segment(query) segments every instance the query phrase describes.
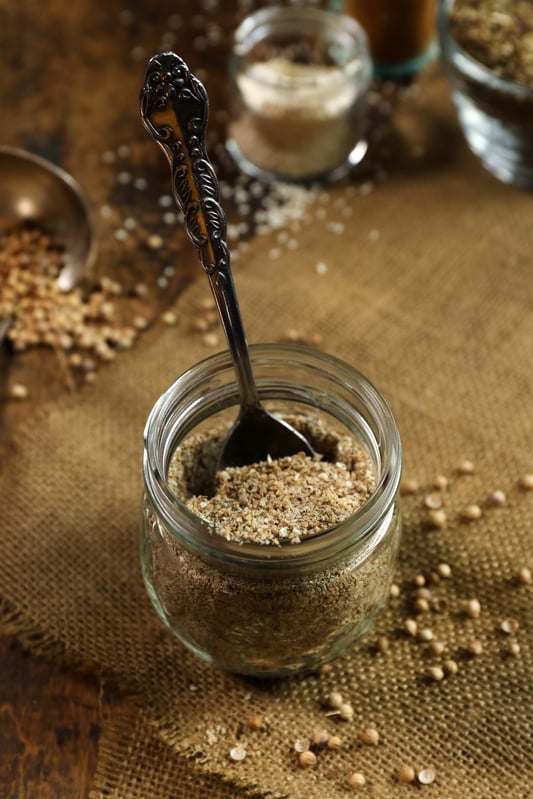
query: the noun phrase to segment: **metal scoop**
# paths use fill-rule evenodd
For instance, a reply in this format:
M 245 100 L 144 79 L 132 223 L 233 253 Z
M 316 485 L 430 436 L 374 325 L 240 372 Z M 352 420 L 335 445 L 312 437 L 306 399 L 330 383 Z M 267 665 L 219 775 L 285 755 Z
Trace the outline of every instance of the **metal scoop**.
M 170 164 L 172 188 L 176 202 L 183 214 L 189 238 L 199 251 L 201 263 L 209 281 L 234 365 L 240 396 L 240 409 L 238 417 L 225 439 L 219 459 L 218 468 L 244 465 L 303 452 L 313 456 L 313 449 L 304 436 L 283 421 L 266 411 L 260 401 L 230 267 L 230 255 L 226 240 L 226 218 L 219 202 L 219 183 L 206 151 L 206 135 L 209 103 L 205 87 L 189 70 L 185 62 L 173 52 L 161 52 L 149 58 L 145 71 L 145 81 L 140 96 L 141 118 L 147 131 L 163 150 Z
M 63 266 L 57 278 L 57 284 L 61 291 L 70 291 L 90 269 L 96 254 L 96 242 L 89 207 L 82 189 L 72 176 L 59 167 L 47 160 L 18 148 L 0 146 L 0 231 L 5 231 L 25 222 L 35 223 L 54 236 L 63 246 Z M 12 321 L 10 317 L 2 317 L 0 321 L 0 344 L 6 334 Z

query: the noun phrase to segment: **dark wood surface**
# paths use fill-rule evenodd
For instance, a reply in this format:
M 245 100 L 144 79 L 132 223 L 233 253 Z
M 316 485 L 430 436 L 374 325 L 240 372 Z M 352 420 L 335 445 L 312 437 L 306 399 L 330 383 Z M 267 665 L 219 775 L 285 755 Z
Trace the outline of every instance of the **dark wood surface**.
M 36 658 L 23 651 L 13 639 L 0 639 L 0 798 L 5 799 L 84 799 L 89 795 L 89 789 L 96 763 L 101 717 L 102 690 L 98 680 L 82 678 L 62 669 L 59 665 Z

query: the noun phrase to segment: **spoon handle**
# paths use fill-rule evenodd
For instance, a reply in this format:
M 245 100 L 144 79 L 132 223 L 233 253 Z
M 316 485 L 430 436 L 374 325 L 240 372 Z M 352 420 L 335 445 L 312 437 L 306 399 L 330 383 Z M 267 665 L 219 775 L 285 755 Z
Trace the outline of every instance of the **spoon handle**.
M 226 218 L 219 201 L 220 196 L 219 183 L 206 151 L 206 138 L 209 103 L 207 93 L 202 83 L 192 74 L 183 60 L 170 50 L 153 55 L 146 64 L 144 85 L 140 95 L 140 112 L 144 127 L 164 152 L 170 164 L 174 197 L 184 216 L 188 236 L 199 252 L 202 266 L 208 278 L 226 336 L 239 383 L 242 406 L 255 407 L 260 403 L 250 360 L 244 328 L 234 286 L 230 263 L 230 255 L 226 240 Z

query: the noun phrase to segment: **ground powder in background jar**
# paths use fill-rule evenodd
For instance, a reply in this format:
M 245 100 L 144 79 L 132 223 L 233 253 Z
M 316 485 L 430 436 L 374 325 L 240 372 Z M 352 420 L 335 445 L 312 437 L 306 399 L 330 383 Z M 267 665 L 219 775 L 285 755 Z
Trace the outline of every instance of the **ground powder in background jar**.
M 339 66 L 308 63 L 295 63 L 284 57 L 278 56 L 252 65 L 236 77 L 237 84 L 241 97 L 243 109 L 230 124 L 230 135 L 246 158 L 263 170 L 292 178 L 298 178 L 325 173 L 342 165 L 362 135 L 363 119 L 362 98 L 366 89 L 359 81 L 347 78 Z

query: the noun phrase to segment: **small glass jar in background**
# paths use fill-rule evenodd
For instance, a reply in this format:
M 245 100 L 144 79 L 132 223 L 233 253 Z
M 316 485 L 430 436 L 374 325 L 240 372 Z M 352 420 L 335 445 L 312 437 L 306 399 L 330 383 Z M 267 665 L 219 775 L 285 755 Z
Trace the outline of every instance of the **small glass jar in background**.
M 469 147 L 480 159 L 484 167 L 499 180 L 529 189 L 533 189 L 533 63 L 531 59 L 531 28 L 533 24 L 533 3 L 529 9 L 524 5 L 519 13 L 514 5 L 506 6 L 507 12 L 490 15 L 482 3 L 457 2 L 453 0 L 442 0 L 439 12 L 439 37 L 443 64 L 451 85 L 453 98 L 462 130 Z M 524 11 L 529 12 L 530 20 L 523 18 Z
M 259 10 L 246 18 L 235 32 L 230 64 L 233 101 L 227 146 L 235 161 L 248 174 L 264 178 L 297 181 L 338 178 L 363 159 L 367 147 L 365 136 L 365 100 L 371 78 L 372 70 L 365 32 L 352 18 L 316 8 L 285 8 L 273 7 Z
M 401 467 L 401 444 L 390 409 L 378 391 L 351 366 L 328 355 L 302 347 L 272 344 L 252 346 L 251 355 L 261 397 L 269 409 L 280 415 L 302 414 L 321 419 L 327 429 L 352 437 L 364 448 L 375 470 L 375 490 L 356 512 L 330 529 L 302 539 L 299 543 L 263 544 L 234 542 L 217 534 L 172 492 L 166 479 L 174 450 L 191 434 L 219 427 L 221 418 L 229 422 L 237 416 L 238 391 L 230 355 L 222 352 L 196 365 L 180 377 L 156 403 L 146 424 L 144 464 L 145 497 L 142 536 L 142 568 L 147 591 L 160 617 L 187 647 L 211 663 L 237 673 L 268 677 L 315 670 L 321 664 L 345 653 L 370 628 L 387 599 L 397 559 L 401 529 L 398 496 Z M 202 462 L 189 466 L 187 481 L 194 480 Z
M 394 79 L 412 76 L 418 72 L 437 55 L 436 32 L 437 0 L 344 0 L 342 7 L 345 13 L 354 17 L 366 31 L 376 74 L 381 77 Z

